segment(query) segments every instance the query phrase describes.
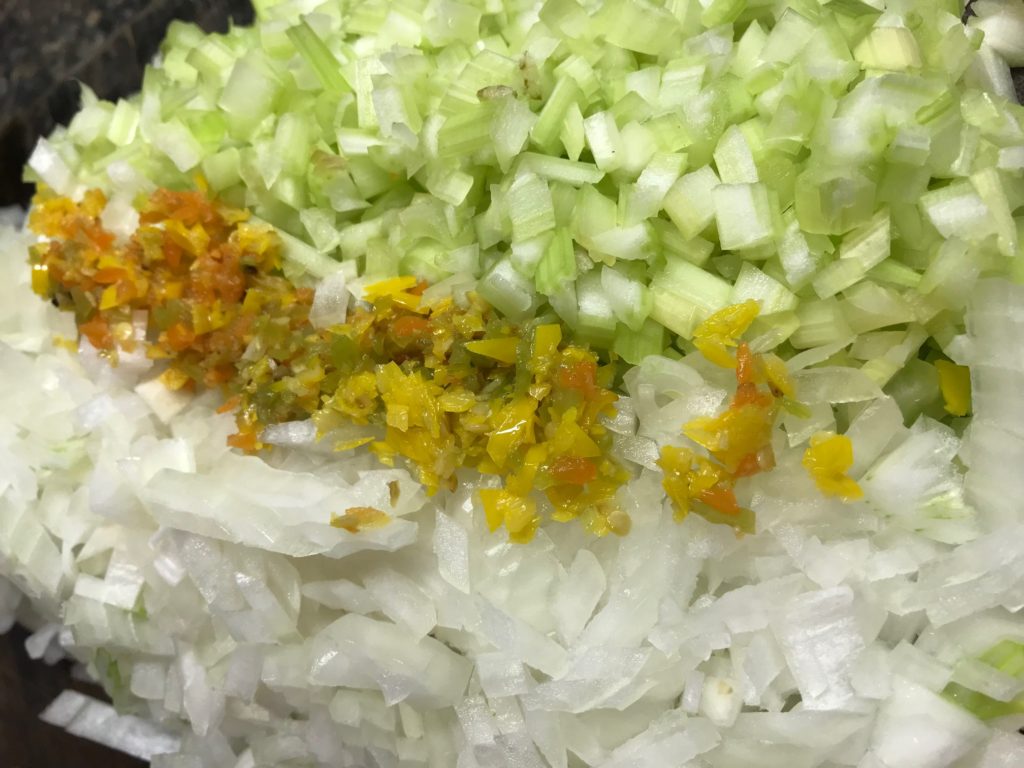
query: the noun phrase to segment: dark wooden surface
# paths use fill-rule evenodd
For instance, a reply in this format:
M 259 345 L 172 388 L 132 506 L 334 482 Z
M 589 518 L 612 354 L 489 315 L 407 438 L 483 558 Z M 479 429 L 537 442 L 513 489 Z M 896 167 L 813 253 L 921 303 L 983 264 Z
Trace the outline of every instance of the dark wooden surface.
M 73 688 L 97 697 L 103 696 L 101 690 L 72 680 L 70 663 L 62 662 L 52 667 L 30 659 L 23 647 L 27 632 L 18 626 L 0 638 L 0 768 L 142 768 L 144 763 L 96 744 L 81 739 L 40 721 L 37 716 L 63 689 Z
M 85 83 L 103 98 L 117 98 L 139 89 L 143 70 L 156 51 L 168 24 L 175 19 L 194 21 L 209 30 L 226 30 L 229 17 L 239 24 L 251 22 L 253 14 L 249 0 L 0 0 L 0 206 L 26 202 L 31 190 L 21 182 L 21 170 L 38 136 L 47 134 L 58 123 L 66 123 L 78 108 L 80 82 Z

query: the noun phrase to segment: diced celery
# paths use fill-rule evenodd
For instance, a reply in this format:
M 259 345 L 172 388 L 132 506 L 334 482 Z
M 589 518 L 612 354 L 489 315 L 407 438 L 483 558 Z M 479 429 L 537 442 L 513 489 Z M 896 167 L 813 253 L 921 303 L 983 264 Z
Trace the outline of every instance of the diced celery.
M 610 299 L 603 287 L 600 272 L 595 269 L 578 277 L 576 282 L 577 316 L 575 329 L 580 339 L 600 347 L 610 347 L 614 339 L 616 324 L 616 318 Z
M 921 67 L 922 61 L 919 47 L 912 31 L 906 27 L 900 26 L 875 27 L 856 47 L 853 52 L 855 59 L 866 69 L 897 71 Z
M 804 349 L 822 346 L 852 337 L 853 332 L 845 318 L 839 302 L 834 298 L 816 301 L 810 300 L 803 300 L 796 311 L 800 326 L 788 339 L 795 349 Z
M 644 0 L 622 0 L 604 4 L 595 20 L 597 27 L 611 44 L 633 51 L 650 55 L 657 55 L 675 42 L 678 38 L 679 26 L 677 20 L 662 8 Z
M 707 165 L 697 170 L 683 176 L 667 191 L 663 204 L 664 210 L 685 238 L 691 239 L 697 236 L 715 219 L 715 208 L 713 191 L 721 183 L 714 170 Z
M 671 261 L 652 280 L 650 284 L 652 303 L 651 317 L 673 332 L 685 338 L 690 338 L 696 326 L 714 312 L 728 305 L 732 287 L 728 282 L 686 261 Z
M 871 222 L 849 233 L 841 242 L 839 259 L 831 263 L 819 272 L 813 282 L 814 290 L 820 298 L 827 298 L 849 287 L 862 278 L 871 269 L 890 256 L 891 221 L 888 209 L 882 209 L 873 218 Z
M 509 219 L 511 223 L 513 241 L 524 241 L 532 238 L 555 227 L 555 217 L 551 195 L 546 182 L 536 174 L 522 171 L 509 188 L 506 202 Z
M 632 330 L 638 331 L 650 313 L 651 307 L 651 299 L 648 287 L 638 280 L 632 279 L 611 267 L 605 266 L 600 270 L 601 285 L 611 305 L 616 318 Z
M 742 265 L 738 276 L 734 284 L 730 298 L 730 304 L 737 304 L 751 299 L 759 302 L 762 314 L 771 314 L 796 308 L 798 302 L 797 297 L 784 286 L 753 265 L 748 262 Z
M 545 102 L 531 131 L 530 136 L 532 142 L 546 153 L 554 153 L 557 149 L 557 143 L 570 106 L 579 102 L 581 95 L 579 87 L 573 79 L 564 77 L 557 81 L 552 91 Z
M 298 24 L 288 29 L 287 34 L 299 54 L 314 71 L 326 91 L 330 93 L 340 93 L 349 88 L 341 74 L 339 63 L 326 45 L 320 38 L 306 20 L 301 20 Z
M 614 342 L 612 350 L 628 364 L 635 365 L 641 363 L 643 359 L 649 356 L 662 354 L 667 343 L 665 328 L 653 320 L 647 319 L 638 330 L 633 330 L 623 324 L 616 328 Z
M 531 282 L 517 271 L 509 260 L 499 260 L 490 271 L 481 278 L 478 284 L 478 291 L 481 297 L 503 314 L 513 320 L 520 320 L 528 316 L 534 306 L 535 300 Z
M 520 158 L 519 172 L 531 172 L 546 180 L 566 183 L 577 187 L 587 184 L 596 184 L 604 178 L 605 173 L 594 165 L 590 163 L 581 162 L 529 152 L 524 152 Z
M 623 149 L 622 138 L 613 116 L 608 111 L 601 111 L 594 114 L 584 120 L 584 131 L 587 145 L 594 157 L 595 163 L 599 169 L 605 172 L 615 171 L 621 164 L 623 157 Z
M 768 191 L 764 184 L 721 184 L 714 189 L 713 198 L 720 243 L 723 250 L 740 250 L 754 248 L 771 242 L 774 235 L 773 211 L 769 201 Z
M 714 152 L 714 158 L 719 178 L 723 184 L 753 184 L 759 181 L 757 168 L 745 135 L 739 126 L 733 125 L 724 132 Z

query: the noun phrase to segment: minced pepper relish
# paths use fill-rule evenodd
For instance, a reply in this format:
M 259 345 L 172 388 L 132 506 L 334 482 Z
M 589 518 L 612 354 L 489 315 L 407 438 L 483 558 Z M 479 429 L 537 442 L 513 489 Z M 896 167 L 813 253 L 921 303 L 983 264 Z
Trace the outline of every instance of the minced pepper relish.
M 45 240 L 31 248 L 32 289 L 75 315 L 80 334 L 116 364 L 118 352 L 134 350 L 137 323 L 145 322 L 145 354 L 166 364 L 160 379 L 171 389 L 219 388 L 225 395 L 224 411 L 235 410 L 238 431 L 228 439 L 231 446 L 250 452 L 264 448 L 259 436 L 267 425 L 312 418 L 320 435 L 341 452 L 365 445 L 386 465 L 405 459 L 429 492 L 455 487 L 460 467 L 498 477 L 501 484 L 478 492 L 490 528 L 506 527 L 512 542 L 530 541 L 545 514 L 558 521 L 580 520 L 595 535 L 627 534 L 631 521 L 616 503 L 616 493 L 632 474 L 611 455 L 612 439 L 601 419 L 614 413 L 614 363 L 603 364 L 592 350 L 567 342 L 554 316 L 515 326 L 499 316 L 474 293 L 430 299 L 426 283 L 404 275 L 369 286 L 344 323 L 320 330 L 308 321 L 314 291 L 289 282 L 281 273 L 280 243 L 272 227 L 251 222 L 248 213 L 209 198 L 203 185 L 193 191 L 158 190 L 140 203 L 140 225 L 131 237 L 121 242 L 100 223 L 106 200 L 102 192 L 91 189 L 77 202 L 41 189 L 34 200 L 29 226 Z M 753 514 L 736 503 L 735 481 L 773 467 L 770 437 L 780 405 L 794 394 L 784 364 L 775 356 L 754 354 L 738 339 L 757 315 L 757 302 L 746 302 L 715 313 L 696 330 L 695 345 L 711 362 L 736 369 L 737 392 L 725 413 L 686 424 L 683 432 L 708 453 L 668 446 L 661 451 L 664 485 L 680 519 L 691 511 L 741 531 L 753 531 Z M 846 476 L 847 438 L 816 439 L 804 462 L 824 492 L 854 499 L 856 484 Z M 336 520 L 351 531 L 381 523 L 378 516 L 350 510 Z M 354 425 L 366 426 L 362 437 L 331 438 Z

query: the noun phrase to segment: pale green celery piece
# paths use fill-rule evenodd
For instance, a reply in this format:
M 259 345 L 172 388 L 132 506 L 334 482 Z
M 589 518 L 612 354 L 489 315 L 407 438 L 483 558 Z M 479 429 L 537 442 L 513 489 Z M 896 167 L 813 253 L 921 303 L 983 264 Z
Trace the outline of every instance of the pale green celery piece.
M 548 249 L 553 233 L 547 232 L 528 240 L 512 242 L 510 259 L 513 265 L 520 274 L 530 278 L 534 278 L 538 265 Z
M 440 265 L 445 256 L 446 250 L 437 242 L 424 241 L 401 253 L 398 268 L 401 274 L 408 274 L 431 283 L 438 282 L 449 275 Z
M 569 55 L 554 68 L 554 75 L 556 79 L 569 78 L 575 83 L 584 100 L 591 100 L 604 85 L 590 62 L 600 58 L 595 49 L 591 48 L 585 51 L 591 58 L 579 53 L 573 53 Z M 607 53 L 603 50 L 599 56 L 602 57 Z
M 681 177 L 667 192 L 663 204 L 664 209 L 672 221 L 687 240 L 697 236 L 711 224 L 715 215 L 713 191 L 720 183 L 718 176 L 708 165 Z
M 201 166 L 204 177 L 215 192 L 220 192 L 236 184 L 241 180 L 240 169 L 240 153 L 236 147 L 230 147 L 217 153 L 208 155 L 203 160 Z
M 662 354 L 667 344 L 665 328 L 654 320 L 646 319 L 638 330 L 633 330 L 624 325 L 619 325 L 616 329 L 612 351 L 630 365 L 638 365 L 645 357 Z
M 465 200 L 473 185 L 473 177 L 468 173 L 450 168 L 437 167 L 428 175 L 425 186 L 429 192 L 439 199 L 453 206 L 460 206 Z
M 819 300 L 805 300 L 801 302 L 796 311 L 800 326 L 790 337 L 789 341 L 796 350 L 822 346 L 851 337 L 853 333 L 842 311 L 839 301 L 834 298 Z
M 652 303 L 649 288 L 638 279 L 632 279 L 613 267 L 603 266 L 600 270 L 601 286 L 608 299 L 617 320 L 633 330 L 638 332 L 650 313 Z
M 820 255 L 813 252 L 796 218 L 795 212 L 790 208 L 782 213 L 782 232 L 777 245 L 779 260 L 790 288 L 796 290 L 807 284 L 817 269 Z
M 306 208 L 299 212 L 299 217 L 315 248 L 322 253 L 328 253 L 337 248 L 340 242 L 340 234 L 337 228 L 336 215 L 334 211 L 315 208 Z
M 580 243 L 588 242 L 593 237 L 615 226 L 618 214 L 616 202 L 604 196 L 594 187 L 590 185 L 584 185 L 581 189 L 572 225 L 573 237 Z
M 619 168 L 623 159 L 623 149 L 622 138 L 613 116 L 607 111 L 602 111 L 593 114 L 584 120 L 584 129 L 587 145 L 594 157 L 595 164 L 603 171 L 610 172 Z
M 952 308 L 961 309 L 965 306 L 971 291 L 982 270 L 984 263 L 980 253 L 971 250 L 967 243 L 954 238 L 943 242 L 919 282 L 917 290 L 924 295 L 932 294 L 946 305 Z
M 258 125 L 273 111 L 280 92 L 281 84 L 262 54 L 256 50 L 251 50 L 235 62 L 218 100 L 218 106 L 228 114 L 233 133 L 240 138 L 248 138 Z
M 931 147 L 931 138 L 929 133 L 917 126 L 901 126 L 887 149 L 885 160 L 895 164 L 903 164 L 909 166 L 920 166 L 927 162 Z
M 184 124 L 178 118 L 149 128 L 149 140 L 154 147 L 164 154 L 172 161 L 179 171 L 186 172 L 196 167 L 201 161 L 205 153 L 203 147 Z
M 713 190 L 713 199 L 720 244 L 723 250 L 740 250 L 752 248 L 771 242 L 774 236 L 773 213 L 769 200 L 768 189 L 762 184 L 721 184 Z
M 866 69 L 873 70 L 902 71 L 919 68 L 923 65 L 919 47 L 912 31 L 906 27 L 896 26 L 875 28 L 853 49 L 854 58 Z
M 668 192 L 688 165 L 686 153 L 659 153 L 653 156 L 635 183 L 622 188 L 624 192 L 624 202 L 620 205 L 623 225 L 634 224 L 657 215 Z
M 900 162 L 892 162 L 885 166 L 879 182 L 877 196 L 878 202 L 887 204 L 900 203 L 916 203 L 927 190 L 931 175 L 928 169 L 924 167 Z
M 611 107 L 607 110 L 618 124 L 623 126 L 632 121 L 645 124 L 650 118 L 654 111 L 650 103 L 640 94 L 634 91 L 628 91 L 612 103 Z
M 662 8 L 644 0 L 622 0 L 622 2 L 605 3 L 594 19 L 595 32 L 602 33 L 610 44 L 635 52 L 651 55 L 657 55 L 679 41 L 679 25 L 677 20 Z
M 687 61 L 682 61 L 678 63 L 668 63 L 662 75 L 660 91 L 656 102 L 663 107 L 682 107 L 690 100 L 698 97 L 702 89 L 707 72 L 707 67 L 703 64 Z
M 370 241 L 386 236 L 388 230 L 394 223 L 394 216 L 382 216 L 346 226 L 340 230 L 340 240 L 339 245 L 343 259 L 348 260 L 354 260 L 366 254 Z
M 758 170 L 744 131 L 738 126 L 732 125 L 724 132 L 714 152 L 714 159 L 719 178 L 723 184 L 753 184 L 759 181 Z
M 653 302 L 651 317 L 675 333 L 685 338 L 690 338 L 696 326 L 714 312 L 728 305 L 732 287 L 728 282 L 686 261 L 672 260 L 649 283 Z
M 840 247 L 839 259 L 827 265 L 817 274 L 812 283 L 815 291 L 820 298 L 827 298 L 849 287 L 864 277 L 868 271 L 889 257 L 891 240 L 891 221 L 888 209 L 881 209 L 870 222 L 849 233 L 843 240 Z
M 374 237 L 365 243 L 365 268 L 362 273 L 366 277 L 374 277 L 385 278 L 397 274 L 399 267 L 399 259 L 400 255 L 397 249 L 391 246 L 384 238 Z
M 803 232 L 821 234 L 843 234 L 868 221 L 874 212 L 876 189 L 875 183 L 858 170 L 847 168 L 842 169 L 811 166 L 797 177 L 795 189 L 795 211 Z
M 576 294 L 576 282 L 572 280 L 566 282 L 562 288 L 547 297 L 549 304 L 554 311 L 570 328 L 575 330 L 578 324 L 578 310 Z
M 519 158 L 518 172 L 529 172 L 549 181 L 565 183 L 577 187 L 587 184 L 592 185 L 601 181 L 606 174 L 592 163 L 581 162 L 530 152 L 524 152 Z
M 575 280 L 577 273 L 577 268 L 574 245 L 570 231 L 564 227 L 555 230 L 547 245 L 545 250 L 537 264 L 534 275 L 535 285 L 538 292 L 546 296 L 551 296 L 563 289 L 565 285 Z
M 568 158 L 573 161 L 578 161 L 585 144 L 584 119 L 579 106 L 576 102 L 572 102 L 567 109 L 559 139 L 565 149 Z
M 527 318 L 535 307 L 535 298 L 530 280 L 518 272 L 508 259 L 499 259 L 492 269 L 478 281 L 478 292 L 482 298 L 511 320 L 516 321 Z
M 328 93 L 340 93 L 348 88 L 347 84 L 341 74 L 339 63 L 327 46 L 305 19 L 301 20 L 298 24 L 288 29 L 287 34 L 294 46 L 296 51 L 314 71 L 323 87 Z
M 519 80 L 518 65 L 515 59 L 485 48 L 476 53 L 464 67 L 445 93 L 437 109 L 440 114 L 449 118 L 476 104 L 480 101 L 479 95 L 482 89 L 503 86 L 515 90 Z
M 704 9 L 701 16 L 702 23 L 709 28 L 724 24 L 730 24 L 738 19 L 746 6 L 746 0 L 712 0 Z
M 680 259 L 687 261 L 697 266 L 703 266 L 709 259 L 715 248 L 714 244 L 710 241 L 700 237 L 689 239 L 685 238 L 674 224 L 663 219 L 656 218 L 649 221 L 662 251 L 667 260 Z
M 922 278 L 921 274 L 912 268 L 898 261 L 889 259 L 871 269 L 867 274 L 868 278 L 877 282 L 904 288 L 918 288 Z
M 769 34 L 764 48 L 761 52 L 760 57 L 763 61 L 774 63 L 785 63 L 793 61 L 819 30 L 813 21 L 794 7 L 786 7 Z
M 520 172 L 509 188 L 506 199 L 507 211 L 512 230 L 512 238 L 514 242 L 528 240 L 555 227 L 555 216 L 551 195 L 545 180 L 530 172 Z
M 502 97 L 492 119 L 491 132 L 496 157 L 501 171 L 507 172 L 516 156 L 520 154 L 528 141 L 530 132 L 537 119 L 526 103 L 512 96 Z
M 204 37 L 187 52 L 186 61 L 207 83 L 222 86 L 232 69 L 237 57 L 231 49 L 220 39 L 214 36 Z
M 285 262 L 289 262 L 313 277 L 321 279 L 342 269 L 341 263 L 327 256 L 296 237 L 277 227 L 277 233 L 282 245 L 281 252 Z M 252 222 L 267 225 L 266 221 L 253 217 Z
M 489 148 L 492 142 L 490 128 L 495 108 L 494 102 L 481 102 L 476 106 L 457 113 L 447 118 L 438 133 L 438 159 L 457 160 L 469 157 L 482 150 Z
M 767 315 L 759 315 L 751 325 L 746 335 L 750 347 L 752 351 L 761 353 L 773 350 L 788 340 L 799 327 L 799 321 L 794 310 Z
M 759 65 L 762 60 L 761 54 L 768 36 L 759 22 L 755 18 L 747 27 L 736 46 L 730 66 L 730 71 L 742 78 L 746 78 Z
M 784 286 L 747 261 L 741 267 L 732 290 L 730 301 L 732 305 L 752 299 L 758 301 L 763 314 L 770 314 L 795 309 L 798 303 L 797 297 Z
M 582 6 L 575 0 L 546 0 L 541 7 L 539 14 L 540 18 L 552 31 L 559 32 L 570 37 L 576 37 L 589 25 L 589 16 Z
M 426 18 L 423 30 L 424 34 L 432 44 L 439 47 L 455 41 L 477 39 L 479 35 L 479 31 L 482 15 L 482 10 L 465 3 L 456 3 L 452 2 L 437 6 L 437 11 Z
M 133 102 L 123 99 L 118 101 L 111 116 L 106 136 L 108 140 L 116 146 L 121 147 L 130 145 L 135 139 L 139 125 L 140 117 L 138 106 Z
M 1011 206 L 999 172 L 996 168 L 988 167 L 971 175 L 971 182 L 981 199 L 987 207 L 994 222 L 999 250 L 1004 256 L 1010 257 L 1016 254 L 1018 246 L 1016 226 L 1012 215 Z
M 82 90 L 82 106 L 80 110 L 72 119 L 67 129 L 67 135 L 78 147 L 86 147 L 95 143 L 99 139 L 108 135 L 115 110 L 110 103 L 98 100 L 91 90 L 83 85 Z
M 889 350 L 903 342 L 907 335 L 905 330 L 882 330 L 863 333 L 859 333 L 850 350 L 850 356 L 857 360 L 866 361 L 884 356 Z
M 628 227 L 614 227 L 593 235 L 586 239 L 585 244 L 596 256 L 605 256 L 613 259 L 634 260 L 648 260 L 653 256 L 654 244 L 650 228 L 644 221 Z
M 885 385 L 884 391 L 897 402 L 906 424 L 912 424 L 919 416 L 941 404 L 941 394 L 937 372 L 934 366 L 918 358 L 910 358 L 901 363 L 890 361 L 890 367 L 897 368 Z M 870 362 L 863 369 L 877 382 L 878 378 L 869 370 Z
M 603 287 L 599 270 L 594 269 L 580 276 L 576 282 L 577 316 L 575 330 L 580 340 L 602 348 L 608 348 L 613 344 L 616 325 L 616 318 L 610 299 Z
M 691 138 L 678 114 L 668 113 L 651 119 L 644 124 L 649 131 L 659 153 L 682 153 L 691 143 Z
M 858 334 L 890 326 L 913 322 L 916 318 L 914 308 L 904 300 L 900 294 L 893 290 L 866 280 L 857 284 L 845 292 L 842 301 L 843 314 L 853 331 Z
M 922 212 L 941 235 L 947 238 L 955 237 L 970 241 L 979 241 L 996 232 L 995 223 L 988 207 L 969 180 L 961 180 L 927 193 L 920 198 L 919 205 Z
M 619 164 L 622 174 L 635 179 L 648 165 L 657 149 L 657 145 L 651 132 L 646 126 L 634 120 L 625 124 L 620 133 L 621 147 L 621 159 Z
M 582 96 L 580 89 L 575 81 L 567 76 L 557 81 L 555 85 L 540 111 L 536 122 L 533 126 L 530 134 L 531 142 L 548 154 L 554 154 L 557 150 L 561 131 L 571 104 L 578 104 Z

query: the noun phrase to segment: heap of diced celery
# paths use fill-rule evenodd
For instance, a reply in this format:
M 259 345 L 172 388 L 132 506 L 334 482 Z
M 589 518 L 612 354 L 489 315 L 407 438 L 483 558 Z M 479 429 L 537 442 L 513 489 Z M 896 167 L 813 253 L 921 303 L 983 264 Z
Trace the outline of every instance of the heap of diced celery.
M 475 288 L 500 311 L 517 320 L 553 309 L 580 339 L 635 363 L 650 353 L 683 354 L 696 324 L 730 302 L 760 300 L 754 347 L 782 352 L 822 347 L 835 363 L 861 367 L 908 406 L 934 378 L 934 368 L 912 364 L 921 357 L 953 354 L 972 282 L 989 273 L 1020 275 L 1024 192 L 1024 110 L 1014 102 L 1003 41 L 991 48 L 984 41 L 983 24 L 1020 15 L 993 1 L 990 21 L 964 26 L 959 0 L 789 0 L 542 2 L 431 0 L 336 2 L 262 0 L 257 25 L 208 36 L 189 24 L 172 25 L 159 63 L 148 70 L 141 95 L 112 105 L 88 97 L 71 125 L 37 150 L 34 175 L 55 186 L 99 185 L 126 199 L 150 185 L 190 185 L 201 174 L 216 193 L 287 232 L 294 269 L 321 275 L 332 269 L 325 253 L 367 279 L 403 273 Z

